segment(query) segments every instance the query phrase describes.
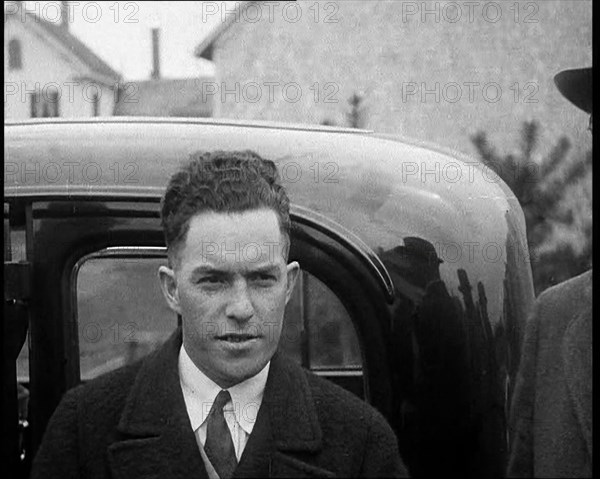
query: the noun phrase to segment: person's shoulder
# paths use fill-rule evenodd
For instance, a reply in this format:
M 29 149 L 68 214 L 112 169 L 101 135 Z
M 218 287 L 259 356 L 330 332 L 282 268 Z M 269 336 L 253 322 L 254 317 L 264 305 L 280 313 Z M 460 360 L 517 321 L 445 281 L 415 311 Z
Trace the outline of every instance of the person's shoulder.
M 591 295 L 592 281 L 593 283 L 592 270 L 589 270 L 581 274 L 549 288 L 539 295 L 539 301 L 554 301 L 567 299 L 573 297 Z
M 324 407 L 330 407 L 335 409 L 344 408 L 346 411 L 361 412 L 365 409 L 375 409 L 366 402 L 351 392 L 312 372 L 302 368 L 303 373 L 307 379 L 312 393 L 315 398 L 319 400 L 318 404 Z
M 560 335 L 572 320 L 576 316 L 590 305 L 592 301 L 592 270 L 589 271 L 554 286 L 546 290 L 540 294 L 536 301 L 535 308 L 532 315 L 535 323 L 541 328 L 539 333 L 544 332 L 552 336 L 557 334 Z
M 391 428 L 381 413 L 367 402 L 351 392 L 316 374 L 294 363 L 288 359 L 281 359 L 288 363 L 288 367 L 295 369 L 306 377 L 312 396 L 313 401 L 320 417 L 328 422 L 342 423 L 349 428 L 372 428 L 385 430 L 391 434 Z
M 65 396 L 65 400 L 75 403 L 85 410 L 89 406 L 96 411 L 103 406 L 115 403 L 120 403 L 124 401 L 130 389 L 134 382 L 143 360 L 139 360 L 134 363 L 124 366 L 83 383 L 68 391 Z
M 550 308 L 567 309 L 578 306 L 583 301 L 591 300 L 592 296 L 592 270 L 589 271 L 549 288 L 540 294 L 537 300 L 538 304 L 542 307 Z

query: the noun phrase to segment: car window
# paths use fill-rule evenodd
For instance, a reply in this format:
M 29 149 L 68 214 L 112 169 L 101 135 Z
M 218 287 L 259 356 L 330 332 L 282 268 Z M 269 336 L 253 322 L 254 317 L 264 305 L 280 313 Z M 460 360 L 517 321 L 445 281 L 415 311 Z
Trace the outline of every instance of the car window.
M 147 354 L 164 342 L 177 325 L 177 317 L 168 307 L 161 292 L 157 275 L 158 266 L 167 263 L 164 254 L 157 257 L 157 249 L 147 250 L 137 249 L 134 258 L 128 248 L 111 248 L 109 254 L 105 251 L 88 257 L 78 264 L 74 283 L 79 341 L 81 379 L 85 381 L 135 360 Z M 310 273 L 303 270 L 287 308 L 280 343 L 280 350 L 298 363 L 317 371 L 321 369 L 360 369 L 361 363 L 360 347 L 352 320 L 339 298 L 322 282 Z
M 306 322 L 309 328 L 309 338 L 308 342 L 310 365 L 311 369 L 338 368 L 355 368 L 361 366 L 361 360 L 360 349 L 356 333 L 349 315 L 340 300 L 326 285 L 311 274 L 305 273 L 303 287 L 307 299 L 306 310 Z
M 80 372 L 82 380 L 87 380 L 131 362 L 147 354 L 163 342 L 177 326 L 177 317 L 168 307 L 164 301 L 157 277 L 158 266 L 165 263 L 165 259 L 150 257 L 143 258 L 121 257 L 94 257 L 86 260 L 80 265 L 76 280 L 77 317 L 80 357 Z
M 287 305 L 280 343 L 280 349 L 297 362 L 315 371 L 331 369 L 359 369 L 362 363 L 359 342 L 352 320 L 339 298 L 321 281 L 308 271 L 303 271 L 297 281 L 292 297 Z

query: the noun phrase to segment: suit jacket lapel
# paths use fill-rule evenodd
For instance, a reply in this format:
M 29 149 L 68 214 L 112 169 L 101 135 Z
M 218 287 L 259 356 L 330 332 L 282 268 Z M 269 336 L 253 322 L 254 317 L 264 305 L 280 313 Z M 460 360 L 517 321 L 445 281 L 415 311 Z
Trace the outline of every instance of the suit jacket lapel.
M 592 279 L 590 271 L 589 276 L 589 282 L 586 282 L 584 293 L 581 302 L 581 308 L 574 317 L 567 329 L 564 338 L 562 347 L 567 385 L 590 457 L 592 457 L 592 357 Z
M 109 463 L 114 477 L 126 479 L 137 478 L 157 478 L 168 477 L 173 479 L 194 477 L 201 478 L 208 478 L 196 439 L 191 427 L 179 381 L 177 361 L 181 340 L 181 332 L 179 328 L 164 345 L 144 362 L 137 375 L 129 394 L 118 425 L 119 439 L 108 447 Z
M 313 457 L 322 450 L 322 433 L 309 384 L 303 372 L 289 360 L 276 353 L 272 360 L 261 407 L 258 413 L 256 424 L 233 477 L 265 476 L 274 477 L 316 476 L 321 477 L 333 476 L 330 471 L 310 464 L 306 459 Z
M 255 425 L 247 443 L 237 468 L 234 473 L 234 478 L 239 477 L 269 477 L 270 465 L 271 459 L 274 449 L 271 425 L 269 415 L 263 399 L 262 403 L 257 416 Z
M 117 429 L 121 435 L 108 448 L 109 464 L 114 477 L 119 479 L 168 477 L 174 479 L 194 477 L 209 479 L 191 426 L 179 382 L 178 359 L 182 331 L 178 329 L 165 344 L 142 364 L 128 396 Z M 258 414 L 256 423 L 233 477 L 282 476 L 307 476 L 329 477 L 333 475 L 330 471 L 313 465 L 304 460 L 319 453 L 322 448 L 322 433 L 309 385 L 304 373 L 292 362 L 277 353 L 272 359 L 261 407 Z

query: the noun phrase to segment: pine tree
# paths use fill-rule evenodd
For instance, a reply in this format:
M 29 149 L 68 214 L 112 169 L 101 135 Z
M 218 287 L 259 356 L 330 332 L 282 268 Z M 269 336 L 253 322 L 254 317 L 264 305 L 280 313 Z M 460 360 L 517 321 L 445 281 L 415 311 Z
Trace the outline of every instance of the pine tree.
M 485 132 L 480 132 L 470 137 L 483 163 L 496 172 L 512 190 L 523 209 L 526 223 L 528 244 L 532 259 L 532 268 L 535 288 L 537 294 L 552 285 L 584 272 L 591 267 L 592 245 L 591 222 L 585 225 L 582 252 L 576 252 L 572 245 L 562 244 L 551 251 L 537 254 L 540 248 L 552 234 L 554 225 L 572 226 L 575 221 L 572 210 L 563 207 L 563 199 L 568 188 L 587 176 L 591 170 L 592 158 L 591 150 L 586 153 L 584 159 L 578 158 L 569 160 L 567 156 L 571 146 L 567 137 L 561 137 L 548 155 L 539 163 L 534 162 L 533 155 L 539 141 L 539 124 L 535 121 L 523 123 L 519 153 L 515 156 L 510 154 L 501 156 L 490 143 Z
M 356 92 L 347 100 L 351 108 L 347 116 L 348 123 L 350 128 L 364 128 L 364 107 L 363 105 L 364 97 Z

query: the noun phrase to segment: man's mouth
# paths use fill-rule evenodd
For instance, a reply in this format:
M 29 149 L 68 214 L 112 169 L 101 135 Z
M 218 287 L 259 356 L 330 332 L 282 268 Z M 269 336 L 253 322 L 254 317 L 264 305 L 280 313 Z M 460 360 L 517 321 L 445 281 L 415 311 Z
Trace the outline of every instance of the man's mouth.
M 229 334 L 221 335 L 216 337 L 217 340 L 230 342 L 235 343 L 239 343 L 255 339 L 259 339 L 257 335 L 235 333 L 237 334 Z

